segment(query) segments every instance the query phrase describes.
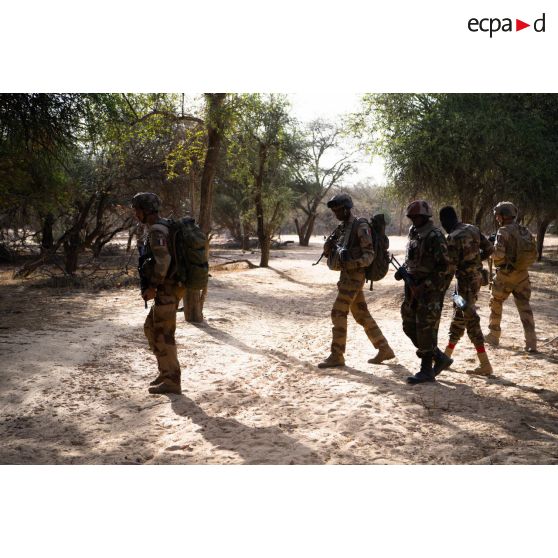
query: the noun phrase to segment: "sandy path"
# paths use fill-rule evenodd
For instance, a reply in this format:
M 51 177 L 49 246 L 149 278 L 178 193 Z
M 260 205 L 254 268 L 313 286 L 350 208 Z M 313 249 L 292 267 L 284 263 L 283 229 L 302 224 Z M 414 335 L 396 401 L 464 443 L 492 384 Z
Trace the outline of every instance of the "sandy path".
M 519 320 L 512 302 L 505 303 L 502 347 L 490 352 L 497 374 L 490 380 L 466 376 L 463 370 L 475 364 L 474 350 L 467 339 L 457 346 L 453 368 L 439 377 L 437 384 L 409 387 L 404 378 L 416 370 L 418 361 L 411 343 L 402 333 L 399 312 L 401 288 L 391 273 L 367 295 L 371 311 L 397 352 L 397 359 L 379 367 L 367 364 L 374 351 L 360 327 L 350 317 L 346 367 L 321 371 L 314 365 L 328 353 L 331 327 L 329 317 L 337 276 L 323 265 L 311 266 L 321 251 L 317 243 L 309 248 L 295 247 L 274 251 L 269 268 L 213 273 L 205 311 L 206 323 L 196 326 L 178 320 L 177 338 L 183 371 L 183 396 L 150 396 L 145 388 L 155 374 L 155 359 L 145 349 L 142 327 L 146 312 L 136 290 L 52 297 L 20 287 L 5 290 L 0 302 L 5 317 L 0 332 L 0 407 L 1 463 L 298 463 L 558 463 L 558 391 L 556 345 L 548 342 L 539 356 L 523 356 Z M 558 335 L 555 271 L 535 265 L 533 304 L 539 337 L 549 342 Z M 441 346 L 445 343 L 451 310 L 447 303 L 440 331 Z M 486 327 L 488 292 L 483 289 L 480 300 L 482 323 Z M 403 249 L 405 239 L 391 240 L 396 254 Z

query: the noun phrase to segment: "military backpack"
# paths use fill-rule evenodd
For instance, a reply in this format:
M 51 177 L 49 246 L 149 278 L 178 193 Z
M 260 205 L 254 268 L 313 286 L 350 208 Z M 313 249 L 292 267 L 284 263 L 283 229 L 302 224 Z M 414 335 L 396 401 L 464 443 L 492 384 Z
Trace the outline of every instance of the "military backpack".
M 516 238 L 517 244 L 517 248 L 515 261 L 512 264 L 515 269 L 519 271 L 527 270 L 536 260 L 538 256 L 536 242 L 534 237 L 527 227 L 526 227 L 518 223 L 518 233 Z
M 205 234 L 190 216 L 178 220 L 168 219 L 162 220 L 169 229 L 169 249 L 172 259 L 171 268 L 167 277 L 183 284 L 186 288 L 200 290 L 205 288 L 208 282 L 209 270 L 206 246 L 207 238 Z
M 366 280 L 371 282 L 371 291 L 373 282 L 381 280 L 386 276 L 389 266 L 390 259 L 389 250 L 389 239 L 385 233 L 386 225 L 384 214 L 377 214 L 372 217 L 369 222 L 372 234 L 372 239 L 375 256 L 371 264 L 366 268 L 365 273 Z

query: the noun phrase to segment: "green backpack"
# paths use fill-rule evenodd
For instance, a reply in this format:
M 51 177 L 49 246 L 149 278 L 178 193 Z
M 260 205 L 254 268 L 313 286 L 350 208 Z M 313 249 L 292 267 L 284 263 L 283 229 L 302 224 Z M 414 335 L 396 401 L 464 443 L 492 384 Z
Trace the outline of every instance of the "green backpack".
M 165 219 L 164 223 L 169 229 L 169 248 L 172 258 L 171 270 L 168 277 L 182 283 L 186 288 L 197 290 L 205 289 L 208 282 L 209 270 L 206 246 L 207 238 L 205 234 L 195 222 L 194 218 L 186 217 L 179 220 Z
M 519 224 L 518 227 L 518 234 L 516 238 L 517 242 L 517 249 L 515 261 L 513 262 L 513 266 L 516 270 L 523 271 L 528 269 L 536 260 L 538 255 L 535 238 L 528 229 L 527 227 Z
M 384 214 L 377 214 L 370 219 L 369 224 L 371 228 L 373 244 L 375 255 L 374 259 L 370 265 L 366 269 L 365 274 L 366 280 L 371 282 L 370 291 L 374 282 L 383 279 L 386 275 L 389 268 L 390 257 L 389 252 L 389 239 L 385 233 L 386 225 Z

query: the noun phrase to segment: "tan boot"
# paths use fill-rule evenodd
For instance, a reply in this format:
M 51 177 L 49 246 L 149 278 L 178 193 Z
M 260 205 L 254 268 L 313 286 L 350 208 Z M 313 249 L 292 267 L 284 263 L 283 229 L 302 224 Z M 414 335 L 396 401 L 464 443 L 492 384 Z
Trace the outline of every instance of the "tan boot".
M 447 357 L 451 357 L 453 353 L 454 349 L 454 347 L 453 347 L 448 344 L 445 349 L 444 352 L 444 353 Z
M 155 386 L 159 384 L 164 381 L 164 377 L 160 372 L 157 377 L 148 384 L 151 386 Z
M 345 364 L 343 355 L 337 354 L 332 352 L 326 359 L 318 364 L 318 368 L 328 368 L 333 367 L 344 366 Z
M 488 356 L 486 352 L 477 352 L 477 354 L 480 364 L 478 367 L 472 370 L 467 370 L 466 373 L 472 375 L 488 376 L 492 375 L 493 371 L 492 367 L 489 361 Z
M 537 339 L 535 334 L 534 333 L 532 334 L 526 335 L 525 342 L 525 348 L 524 350 L 529 353 L 538 353 L 537 346 Z
M 389 360 L 395 358 L 395 354 L 389 344 L 384 344 L 379 347 L 378 352 L 374 357 L 368 360 L 368 363 L 375 364 L 379 364 L 384 361 Z
M 167 379 L 157 385 L 148 388 L 148 392 L 151 394 L 168 394 L 166 393 L 180 394 L 182 393 L 180 385 L 174 382 Z
M 488 344 L 495 347 L 499 345 L 499 337 L 498 337 L 491 331 L 490 333 L 485 336 L 484 337 L 484 342 Z

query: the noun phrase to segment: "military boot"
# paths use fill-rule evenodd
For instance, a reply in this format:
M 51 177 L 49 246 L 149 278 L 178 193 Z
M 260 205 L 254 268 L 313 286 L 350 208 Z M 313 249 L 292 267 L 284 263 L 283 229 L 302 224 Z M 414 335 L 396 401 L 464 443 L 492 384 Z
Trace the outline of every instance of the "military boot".
M 538 353 L 537 346 L 537 341 L 536 336 L 533 332 L 532 334 L 528 334 L 526 335 L 525 344 L 525 351 L 529 353 Z
M 151 394 L 168 394 L 166 393 L 180 394 L 182 393 L 181 389 L 180 384 L 175 383 L 168 380 L 165 380 L 159 384 L 148 388 L 148 392 Z
M 168 394 L 166 393 L 180 394 L 182 393 L 181 388 L 181 375 L 180 371 L 176 372 L 168 373 L 163 376 L 164 379 L 158 384 L 147 389 L 150 394 Z
M 471 370 L 466 370 L 466 373 L 472 375 L 489 376 L 494 372 L 488 358 L 487 352 L 477 352 L 477 356 L 479 360 L 480 365 L 476 368 Z
M 454 361 L 449 356 L 441 352 L 437 346 L 434 352 L 434 366 L 432 371 L 435 376 L 439 375 L 442 371 L 448 369 Z
M 421 362 L 421 367 L 418 373 L 413 376 L 407 377 L 407 383 L 412 385 L 422 383 L 435 381 L 435 376 L 432 370 L 432 363 L 433 357 L 431 353 L 428 355 L 422 357 Z
M 490 333 L 484 336 L 484 342 L 488 344 L 495 347 L 499 345 L 499 339 L 493 331 L 490 331 Z
M 152 381 L 148 384 L 151 386 L 154 386 L 159 384 L 164 381 L 164 377 L 160 372 L 157 377 Z
M 326 359 L 318 364 L 318 368 L 326 368 L 344 366 L 345 364 L 344 358 L 342 354 L 336 353 L 331 353 Z
M 378 349 L 378 353 L 372 358 L 368 360 L 368 363 L 375 364 L 379 364 L 387 360 L 394 359 L 395 355 L 391 347 L 387 343 L 382 345 Z

